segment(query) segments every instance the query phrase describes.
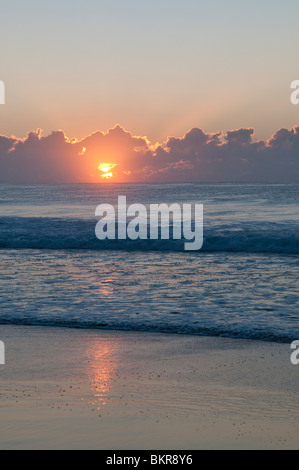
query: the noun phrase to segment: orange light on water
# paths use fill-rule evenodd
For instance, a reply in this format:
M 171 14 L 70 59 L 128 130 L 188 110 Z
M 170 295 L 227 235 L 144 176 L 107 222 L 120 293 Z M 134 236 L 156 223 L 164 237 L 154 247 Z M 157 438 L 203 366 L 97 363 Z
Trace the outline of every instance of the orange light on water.
M 89 359 L 86 372 L 90 381 L 90 390 L 92 395 L 90 404 L 97 407 L 97 410 L 102 410 L 108 403 L 113 380 L 115 379 L 118 366 L 118 358 L 117 360 L 119 345 L 117 339 L 111 338 L 100 337 L 90 340 L 88 351 L 86 351 Z

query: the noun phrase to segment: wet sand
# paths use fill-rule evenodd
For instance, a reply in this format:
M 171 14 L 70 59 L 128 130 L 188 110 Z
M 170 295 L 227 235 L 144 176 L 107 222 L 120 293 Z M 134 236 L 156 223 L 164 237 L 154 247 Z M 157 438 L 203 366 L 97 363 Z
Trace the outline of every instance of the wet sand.
M 0 325 L 0 339 L 5 342 L 6 364 L 0 366 L 0 412 L 1 416 L 0 449 L 167 449 L 171 450 L 190 449 L 295 449 L 299 447 L 299 367 L 290 363 L 290 345 L 247 340 L 149 333 Z

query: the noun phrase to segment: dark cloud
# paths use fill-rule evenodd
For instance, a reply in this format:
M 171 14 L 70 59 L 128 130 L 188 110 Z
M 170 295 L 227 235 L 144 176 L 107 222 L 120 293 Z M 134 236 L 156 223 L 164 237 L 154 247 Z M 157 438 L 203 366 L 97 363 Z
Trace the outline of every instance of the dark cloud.
M 232 131 L 228 131 L 225 137 L 225 141 L 226 140 L 228 144 L 237 144 L 235 145 L 244 144 L 250 144 L 251 142 L 251 138 L 254 133 L 254 129 L 250 128 L 246 129 L 242 128 L 237 130 Z
M 25 139 L 0 136 L 0 181 L 11 183 L 36 182 L 98 182 L 102 180 L 98 167 L 100 163 L 114 163 L 113 174 L 116 181 L 142 181 L 173 182 L 196 181 L 200 182 L 269 181 L 299 181 L 299 127 L 278 130 L 270 139 L 263 141 L 255 141 L 253 128 L 233 130 L 227 132 L 207 133 L 198 128 L 193 128 L 182 137 L 168 137 L 165 142 L 153 146 L 146 137 L 135 136 L 118 125 L 106 133 L 98 131 L 80 140 L 68 138 L 62 130 L 56 131 L 44 137 L 40 129 L 30 132 Z

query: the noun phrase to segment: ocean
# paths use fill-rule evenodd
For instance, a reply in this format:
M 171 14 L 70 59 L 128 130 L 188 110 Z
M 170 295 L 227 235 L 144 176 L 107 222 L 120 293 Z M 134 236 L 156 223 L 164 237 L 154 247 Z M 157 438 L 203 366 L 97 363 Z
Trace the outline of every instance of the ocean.
M 299 184 L 191 184 L 79 184 L 57 185 L 0 185 L 0 324 L 34 325 L 127 330 L 232 337 L 282 342 L 290 342 L 299 337 Z M 140 203 L 147 207 L 153 203 L 204 204 L 203 243 L 202 249 L 197 251 L 184 251 L 182 240 L 98 240 L 95 234 L 96 223 L 95 210 L 99 204 L 108 203 L 116 206 L 119 195 L 126 196 L 127 204 Z

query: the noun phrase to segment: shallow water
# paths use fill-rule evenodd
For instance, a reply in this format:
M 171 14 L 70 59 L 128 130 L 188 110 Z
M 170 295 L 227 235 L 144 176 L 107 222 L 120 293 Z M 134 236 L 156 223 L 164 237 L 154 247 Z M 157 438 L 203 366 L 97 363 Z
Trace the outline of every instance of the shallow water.
M 5 323 L 108 328 L 227 336 L 288 342 L 299 337 L 299 220 L 298 213 L 299 185 L 126 185 L 0 186 L 1 213 L 0 226 L 0 276 L 0 322 Z M 136 242 L 129 240 L 101 241 L 96 238 L 94 231 L 97 220 L 94 215 L 95 207 L 102 202 L 117 203 L 117 196 L 126 194 L 128 204 L 138 202 L 147 205 L 155 202 L 204 203 L 204 244 L 202 250 L 195 252 L 184 252 L 182 241 L 170 240 L 140 240 Z

